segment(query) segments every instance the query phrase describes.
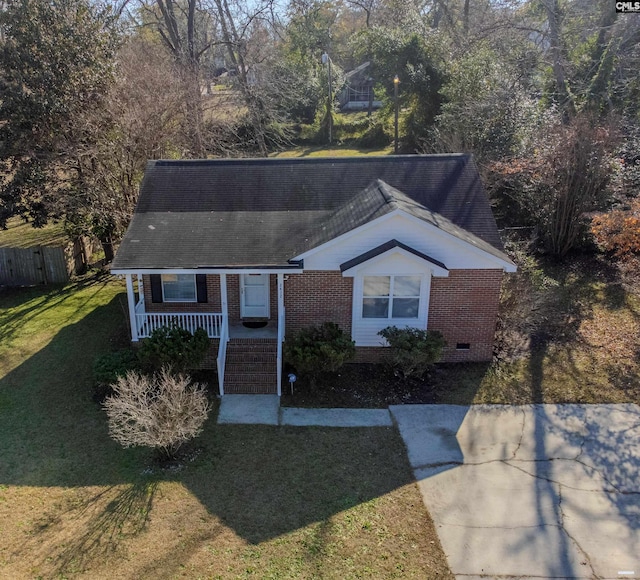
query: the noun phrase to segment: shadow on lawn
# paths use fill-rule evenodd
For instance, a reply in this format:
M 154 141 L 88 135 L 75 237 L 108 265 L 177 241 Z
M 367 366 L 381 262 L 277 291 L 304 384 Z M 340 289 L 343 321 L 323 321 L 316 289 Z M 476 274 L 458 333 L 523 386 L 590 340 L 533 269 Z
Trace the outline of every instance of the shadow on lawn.
M 252 545 L 326 519 L 341 511 L 386 494 L 413 481 L 400 438 L 394 429 L 335 429 L 252 426 L 216 426 L 212 415 L 196 444 L 204 449 L 198 458 L 180 473 L 155 470 L 152 476 L 143 473 L 152 455 L 145 450 L 123 449 L 109 438 L 105 414 L 91 399 L 91 369 L 94 357 L 107 349 L 111 335 L 120 331 L 122 313 L 118 295 L 107 305 L 97 308 L 78 323 L 63 327 L 50 343 L 0 380 L 0 485 L 48 488 L 76 488 L 70 506 L 46 506 L 43 518 L 26 531 L 25 541 L 16 543 L 13 559 L 38 558 L 61 573 L 103 560 L 107 552 L 117 552 L 122 543 L 144 529 L 154 505 L 154 496 L 162 481 L 178 482 L 191 491 L 207 511 Z M 107 488 L 95 493 L 87 486 Z M 168 560 L 167 567 L 179 564 Z
M 94 562 L 104 561 L 118 552 L 122 542 L 139 534 L 146 528 L 153 505 L 153 500 L 160 482 L 152 480 L 141 480 L 134 483 L 120 486 L 110 486 L 76 505 L 72 505 L 60 513 L 44 515 L 36 524 L 32 534 L 32 542 L 25 545 L 25 557 L 32 557 L 39 553 L 41 561 L 49 560 L 58 573 L 84 570 Z

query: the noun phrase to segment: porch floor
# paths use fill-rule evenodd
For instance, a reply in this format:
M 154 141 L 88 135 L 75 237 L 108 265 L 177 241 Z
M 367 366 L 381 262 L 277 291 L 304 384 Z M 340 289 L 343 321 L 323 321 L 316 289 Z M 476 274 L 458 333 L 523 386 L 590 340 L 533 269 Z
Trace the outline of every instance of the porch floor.
M 266 327 L 254 329 L 243 326 L 242 323 L 237 321 L 229 322 L 229 335 L 231 339 L 238 338 L 253 339 L 261 339 L 265 338 L 276 339 L 278 335 L 277 322 L 276 320 L 270 320 Z

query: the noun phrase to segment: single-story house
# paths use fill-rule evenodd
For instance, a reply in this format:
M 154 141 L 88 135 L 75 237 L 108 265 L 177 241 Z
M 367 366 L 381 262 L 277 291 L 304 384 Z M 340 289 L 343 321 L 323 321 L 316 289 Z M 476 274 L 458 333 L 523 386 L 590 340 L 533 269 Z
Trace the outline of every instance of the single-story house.
M 503 249 L 491 208 L 473 159 L 467 154 L 343 158 L 245 159 L 149 161 L 135 212 L 112 265 L 112 273 L 126 276 L 132 342 L 138 342 L 161 325 L 178 324 L 187 329 L 204 328 L 213 342 L 209 368 L 217 367 L 220 393 L 281 393 L 282 344 L 285 337 L 307 326 L 333 320 L 355 341 L 358 361 L 378 361 L 385 345 L 378 332 L 389 325 L 441 330 L 447 342 L 444 361 L 483 361 L 491 358 L 502 275 L 517 269 Z

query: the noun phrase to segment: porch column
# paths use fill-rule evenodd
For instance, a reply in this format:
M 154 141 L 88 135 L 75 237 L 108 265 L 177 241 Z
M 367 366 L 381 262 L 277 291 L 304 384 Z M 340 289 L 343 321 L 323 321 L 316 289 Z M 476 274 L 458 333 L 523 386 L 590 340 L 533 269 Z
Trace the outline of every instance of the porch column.
M 144 294 L 143 279 L 142 275 L 138 273 L 137 276 L 138 299 L 138 304 L 139 302 L 142 306 L 142 311 L 146 311 L 144 298 Z
M 220 287 L 221 307 L 223 315 L 223 323 L 226 327 L 226 334 L 227 338 L 229 337 L 228 314 L 227 289 L 227 279 L 226 274 L 222 273 L 220 276 Z
M 277 285 L 278 307 L 278 319 L 284 311 L 284 273 L 277 273 Z
M 125 276 L 126 280 L 127 294 L 129 314 L 129 318 L 131 331 L 132 342 L 138 342 L 138 336 L 136 316 L 135 307 L 135 296 L 134 292 L 132 274 L 126 274 Z
M 281 397 L 282 389 L 282 368 L 283 360 L 282 343 L 284 339 L 285 327 L 284 291 L 284 277 L 283 273 L 277 273 L 277 287 L 278 309 L 278 326 L 277 330 L 278 334 L 277 353 L 277 395 Z

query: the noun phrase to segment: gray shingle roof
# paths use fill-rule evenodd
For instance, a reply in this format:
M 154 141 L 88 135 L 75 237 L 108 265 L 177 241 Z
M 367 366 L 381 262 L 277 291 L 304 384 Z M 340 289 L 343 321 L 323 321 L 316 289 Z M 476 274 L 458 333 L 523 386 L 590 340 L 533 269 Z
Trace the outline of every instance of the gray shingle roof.
M 477 246 L 506 259 L 487 197 L 474 163 L 469 155 L 448 155 L 335 158 L 255 159 L 177 161 L 149 161 L 141 187 L 138 205 L 112 265 L 113 269 L 284 266 L 297 255 L 382 215 L 399 208 Z

